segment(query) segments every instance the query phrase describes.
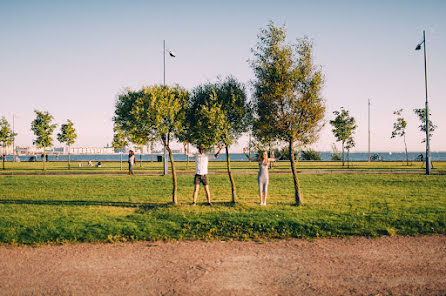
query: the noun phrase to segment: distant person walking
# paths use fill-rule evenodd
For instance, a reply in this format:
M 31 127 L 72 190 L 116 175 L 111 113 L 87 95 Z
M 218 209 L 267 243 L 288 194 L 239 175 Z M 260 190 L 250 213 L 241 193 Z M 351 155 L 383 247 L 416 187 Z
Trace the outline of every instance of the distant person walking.
M 269 158 L 268 155 L 267 151 L 263 151 L 259 157 L 260 158 L 251 158 L 250 155 L 246 154 L 246 150 L 247 149 L 243 148 L 243 152 L 247 158 L 251 161 L 258 161 L 259 166 L 258 179 L 259 194 L 260 200 L 260 205 L 262 206 L 266 206 L 267 196 L 268 192 L 269 178 L 268 166 L 271 161 L 275 161 L 279 159 L 281 156 L 278 158 Z
M 195 158 L 195 169 L 194 186 L 195 184 L 193 195 L 193 201 L 192 205 L 195 206 L 197 201 L 197 198 L 200 184 L 201 182 L 204 186 L 208 203 L 209 206 L 212 206 L 210 192 L 209 188 L 208 167 L 208 161 L 210 155 L 206 154 L 203 146 L 199 146 L 199 152 L 191 156 L 188 152 L 186 148 L 187 142 L 184 148 L 184 152 L 186 156 Z M 214 155 L 217 159 L 221 151 L 222 146 L 219 146 L 219 151 Z
M 134 152 L 135 151 L 131 150 L 129 152 L 129 161 L 128 159 L 129 167 L 129 175 L 134 175 L 133 166 L 134 168 L 135 161 L 135 157 Z

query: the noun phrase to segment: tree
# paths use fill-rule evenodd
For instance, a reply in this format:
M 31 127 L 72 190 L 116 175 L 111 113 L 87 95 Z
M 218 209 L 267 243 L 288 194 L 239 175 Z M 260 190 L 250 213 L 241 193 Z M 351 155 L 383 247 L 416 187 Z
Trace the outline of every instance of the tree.
M 255 116 L 253 131 L 256 137 L 264 142 L 279 140 L 287 143 L 290 155 L 294 155 L 294 149 L 296 145 L 302 147 L 315 142 L 318 134 L 323 125 L 322 121 L 325 110 L 324 102 L 321 96 L 321 91 L 323 84 L 323 75 L 320 69 L 313 64 L 312 43 L 307 37 L 300 39 L 294 44 L 289 45 L 285 43 L 286 35 L 286 27 L 276 27 L 272 21 L 268 26 L 260 31 L 256 47 L 252 51 L 255 58 L 250 62 L 255 75 L 254 88 L 254 108 Z M 295 190 L 296 205 L 302 204 L 303 200 L 296 169 L 295 159 L 291 156 L 290 161 Z
M 419 126 L 420 131 L 426 134 L 426 108 L 423 108 L 419 109 L 415 109 L 413 110 L 414 112 L 418 117 L 421 123 Z M 429 135 L 430 139 L 432 137 L 433 133 L 437 127 L 430 119 L 429 122 Z M 423 138 L 422 143 L 424 143 L 426 142 L 426 138 Z
M 72 121 L 68 119 L 66 124 L 62 124 L 61 128 L 61 132 L 57 134 L 57 138 L 60 143 L 66 143 L 68 147 L 68 169 L 70 169 L 70 146 L 75 143 L 77 136 L 76 132 L 73 126 L 74 125 Z
M 393 129 L 392 133 L 391 138 L 399 137 L 403 137 L 404 145 L 405 146 L 406 164 L 409 165 L 408 158 L 408 154 L 406 140 L 406 136 L 405 138 L 406 132 L 407 123 L 406 121 L 402 115 L 403 109 L 400 109 L 395 111 L 394 110 L 393 114 L 399 116 L 396 120 L 393 125 Z
M 4 170 L 5 168 L 5 162 L 6 154 L 5 150 L 7 146 L 12 144 L 17 133 L 14 133 L 11 129 L 9 122 L 4 118 L 6 117 L 2 117 L 0 120 L 0 143 L 1 143 L 3 147 L 2 164 Z
M 211 147 L 219 142 L 224 144 L 226 152 L 227 168 L 229 178 L 232 190 L 232 202 L 235 203 L 237 199 L 235 182 L 232 173 L 230 164 L 229 149 L 232 144 L 234 144 L 241 135 L 249 130 L 252 116 L 251 109 L 247 99 L 245 88 L 242 84 L 233 77 L 229 76 L 223 80 L 219 79 L 216 83 L 209 83 L 199 86 L 194 89 L 190 98 L 188 118 L 190 134 L 190 141 L 198 146 L 207 141 L 205 145 Z M 205 133 L 200 133 L 199 130 L 204 128 Z M 196 126 L 201 124 L 201 127 Z
M 123 130 L 119 126 L 115 124 L 114 127 L 114 134 L 112 143 L 112 147 L 115 149 L 120 150 L 120 170 L 122 170 L 122 156 L 123 148 L 128 145 L 128 141 L 126 136 Z
M 342 165 L 344 166 L 345 159 L 344 154 L 345 145 L 347 141 L 351 138 L 354 133 L 357 127 L 354 117 L 350 116 L 348 111 L 341 107 L 341 111 L 334 111 L 333 114 L 337 116 L 335 119 L 330 121 L 330 123 L 333 127 L 332 131 L 338 142 L 341 142 L 342 146 L 342 151 L 341 149 L 342 157 Z
M 114 122 L 130 135 L 137 135 L 147 143 L 152 140 L 159 140 L 167 150 L 169 154 L 171 165 L 173 181 L 173 188 L 172 195 L 173 203 L 177 204 L 177 179 L 174 160 L 170 146 L 171 141 L 182 134 L 186 113 L 187 100 L 190 94 L 178 85 L 174 87 L 154 85 L 156 86 L 144 87 L 139 91 L 136 92 L 129 90 L 119 96 L 115 108 Z
M 218 102 L 216 93 L 210 84 L 206 84 L 195 87 L 192 91 L 188 104 L 184 132 L 181 140 L 189 142 L 197 147 L 201 147 L 207 150 L 214 148 L 221 140 L 223 136 L 223 130 L 229 128 L 229 126 L 221 106 Z
M 39 148 L 43 148 L 43 170 L 46 170 L 46 147 L 50 147 L 53 145 L 53 141 L 52 134 L 57 126 L 56 124 L 52 124 L 51 121 L 55 118 L 46 111 L 42 112 L 34 109 L 36 116 L 35 120 L 31 123 L 31 130 L 35 133 L 36 138 L 32 143 Z
M 351 136 L 346 140 L 345 144 L 345 148 L 347 151 L 347 163 L 348 169 L 350 166 L 350 149 L 352 149 L 356 144 L 352 136 Z

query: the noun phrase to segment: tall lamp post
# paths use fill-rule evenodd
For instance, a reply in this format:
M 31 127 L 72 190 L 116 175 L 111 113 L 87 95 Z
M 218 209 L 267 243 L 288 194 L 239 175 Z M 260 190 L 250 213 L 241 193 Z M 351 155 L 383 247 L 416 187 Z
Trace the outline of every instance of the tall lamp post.
M 372 161 L 371 160 L 370 143 L 370 99 L 368 99 L 368 162 Z
M 430 134 L 429 117 L 428 96 L 427 75 L 426 53 L 426 45 L 425 32 L 423 29 L 423 41 L 418 44 L 415 49 L 416 50 L 420 50 L 423 43 L 424 47 L 424 61 L 425 83 L 425 94 L 426 98 L 425 105 L 425 117 L 426 123 L 425 121 L 426 129 L 426 175 L 430 175 L 431 173 L 431 165 L 430 144 Z
M 166 51 L 167 51 L 171 57 L 175 57 L 176 56 L 172 51 L 168 50 L 166 50 L 165 42 L 165 40 L 163 40 L 163 83 L 164 87 L 166 84 L 165 73 L 166 73 L 165 68 L 165 55 Z M 163 175 L 167 175 L 168 173 L 167 153 L 167 152 L 166 148 L 164 145 L 163 154 Z M 166 144 L 168 140 L 168 135 L 166 133 Z

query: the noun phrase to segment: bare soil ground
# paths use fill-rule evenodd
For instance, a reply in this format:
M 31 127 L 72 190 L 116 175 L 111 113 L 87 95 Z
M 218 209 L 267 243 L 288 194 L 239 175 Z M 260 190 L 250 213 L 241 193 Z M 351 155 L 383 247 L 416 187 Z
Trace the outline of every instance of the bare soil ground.
M 77 244 L 34 248 L 30 247 L 0 247 L 0 295 L 7 295 L 409 295 L 446 295 L 446 235 L 407 237 L 398 236 L 369 239 L 361 237 L 338 239 L 318 239 L 313 241 L 293 239 L 262 243 L 254 242 L 223 242 L 219 241 L 205 242 L 149 242 L 106 244 Z

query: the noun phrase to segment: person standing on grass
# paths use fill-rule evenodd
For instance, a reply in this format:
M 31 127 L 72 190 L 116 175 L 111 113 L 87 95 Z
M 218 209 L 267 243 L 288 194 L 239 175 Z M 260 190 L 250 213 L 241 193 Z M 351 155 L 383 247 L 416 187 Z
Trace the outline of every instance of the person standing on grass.
M 202 183 L 204 186 L 209 207 L 212 206 L 210 193 L 209 186 L 208 169 L 208 165 L 209 155 L 205 153 L 205 150 L 203 146 L 199 146 L 199 153 L 192 155 L 189 154 L 186 148 L 187 143 L 186 142 L 184 152 L 186 156 L 195 158 L 195 169 L 194 186 L 195 184 L 193 195 L 193 200 L 192 205 L 195 206 L 196 204 L 200 183 Z M 219 144 L 219 150 L 214 156 L 218 158 L 222 148 Z
M 129 175 L 134 175 L 133 166 L 134 168 L 135 161 L 135 157 L 134 152 L 135 151 L 131 150 L 129 152 L 129 161 L 128 159 L 129 167 Z
M 262 151 L 262 152 L 259 158 L 251 158 L 250 155 L 246 154 L 246 150 L 247 149 L 243 148 L 243 152 L 250 162 L 251 161 L 258 161 L 259 165 L 258 180 L 260 203 L 261 206 L 266 206 L 267 195 L 268 193 L 269 177 L 268 166 L 271 161 L 275 161 L 279 159 L 280 159 L 280 155 L 279 158 L 269 158 L 268 155 L 267 151 Z

